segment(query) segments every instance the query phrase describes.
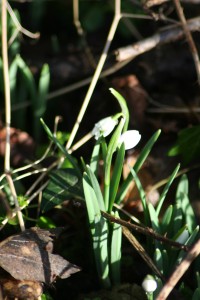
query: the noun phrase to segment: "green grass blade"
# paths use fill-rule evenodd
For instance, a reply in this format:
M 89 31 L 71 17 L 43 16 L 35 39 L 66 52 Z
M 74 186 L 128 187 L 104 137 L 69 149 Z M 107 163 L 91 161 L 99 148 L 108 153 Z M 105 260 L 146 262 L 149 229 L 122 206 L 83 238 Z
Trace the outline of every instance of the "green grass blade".
M 124 143 L 123 143 L 117 153 L 117 156 L 115 162 L 112 176 L 110 184 L 110 193 L 109 208 L 109 212 L 111 212 L 113 207 L 119 186 L 120 179 L 122 174 L 123 164 L 125 153 L 125 148 Z
M 173 211 L 173 207 L 174 206 L 170 205 L 165 212 L 163 217 L 160 223 L 160 226 L 162 234 L 164 235 L 166 234 L 169 227 L 170 223 L 172 219 Z
M 199 231 L 199 226 L 197 226 L 188 239 L 185 243 L 185 245 L 189 246 L 193 245 L 196 241 L 198 237 Z M 184 258 L 186 255 L 185 251 L 181 250 L 176 261 L 177 264 L 181 264 L 180 263 Z
M 88 176 L 85 172 L 83 175 L 83 188 L 85 196 L 86 203 L 89 221 L 90 225 L 90 229 L 92 237 L 94 254 L 97 270 L 101 283 L 106 288 L 110 287 L 109 271 L 108 256 L 108 244 L 107 246 L 108 238 L 108 226 L 106 220 L 102 217 L 95 192 L 92 186 Z
M 33 105 L 34 109 L 34 134 L 36 138 L 39 138 L 40 136 L 40 124 L 39 120 L 44 114 L 46 110 L 46 97 L 48 93 L 49 89 L 50 79 L 50 75 L 49 66 L 46 64 L 44 64 L 44 65 L 42 68 L 40 77 L 39 81 L 37 97 L 36 98 Z
M 111 272 L 112 283 L 116 285 L 116 284 L 120 284 L 120 278 L 121 256 L 122 238 L 122 230 L 121 225 L 117 224 L 118 223 L 113 223 L 112 225 L 111 252 L 110 256 Z M 118 212 L 115 212 L 115 217 L 119 218 L 119 216 Z
M 181 178 L 180 182 L 177 189 L 176 196 L 177 201 L 180 201 L 183 213 L 184 218 L 187 225 L 190 233 L 193 232 L 193 231 L 196 226 L 196 220 L 195 215 L 193 209 L 189 200 L 188 194 L 189 190 L 189 185 L 188 180 L 186 175 L 183 175 Z
M 163 263 L 162 254 L 159 248 L 156 248 L 155 250 L 154 257 L 154 261 L 157 267 L 162 274 L 163 274 Z
M 149 212 L 147 204 L 146 195 L 139 178 L 136 173 L 133 167 L 130 171 L 133 179 L 134 179 L 136 185 L 138 189 L 140 196 L 140 198 L 141 200 L 144 213 L 145 225 L 148 226 L 150 225 L 150 219 Z M 119 204 L 118 202 L 117 204 Z
M 123 114 L 125 118 L 125 122 L 123 130 L 123 132 L 127 131 L 129 122 L 129 111 L 127 106 L 126 101 L 121 94 L 116 91 L 115 89 L 111 88 L 110 89 L 111 92 L 115 97 L 117 99 L 122 111 L 122 115 Z
M 165 186 L 163 191 L 159 199 L 159 200 L 156 210 L 157 215 L 159 215 L 161 209 L 166 196 L 169 189 L 172 183 L 176 176 L 176 174 L 177 174 L 180 167 L 180 164 L 177 165 L 177 166 L 169 178 L 169 179 L 166 185 Z
M 150 218 L 153 230 L 159 233 L 160 232 L 159 223 L 158 217 L 156 213 L 156 211 L 151 202 L 150 204 L 149 202 L 148 206 Z
M 90 161 L 90 167 L 93 173 L 97 176 L 98 174 L 99 163 L 100 155 L 101 146 L 100 141 L 102 139 L 98 139 L 96 142 L 94 147 L 93 150 Z
M 104 183 L 104 199 L 105 203 L 106 211 L 108 211 L 109 205 L 109 199 L 110 185 L 111 169 L 111 165 L 113 154 L 118 146 L 118 141 L 122 131 L 124 124 L 124 119 L 122 118 L 119 123 L 117 127 L 112 136 L 108 145 L 106 160 L 105 164 Z
M 24 61 L 20 56 L 19 54 L 17 57 L 16 56 L 18 66 L 25 79 L 27 88 L 30 94 L 31 99 L 32 103 L 33 108 L 34 106 L 34 102 L 36 99 L 36 90 L 35 81 L 32 73 L 29 68 Z
M 87 174 L 90 179 L 90 181 L 94 190 L 98 203 L 100 210 L 105 211 L 105 206 L 104 201 L 100 187 L 97 179 L 95 175 L 92 171 L 90 167 L 87 164 L 86 168 Z

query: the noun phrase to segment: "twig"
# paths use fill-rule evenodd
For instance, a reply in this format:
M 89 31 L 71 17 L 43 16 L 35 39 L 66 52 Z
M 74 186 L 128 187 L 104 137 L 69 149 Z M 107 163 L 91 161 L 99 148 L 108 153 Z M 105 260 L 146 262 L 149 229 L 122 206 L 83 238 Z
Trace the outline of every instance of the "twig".
M 115 12 L 113 21 L 111 25 L 110 30 L 108 34 L 107 40 L 100 58 L 96 69 L 90 85 L 84 100 L 80 111 L 78 115 L 77 119 L 70 135 L 70 137 L 66 146 L 67 150 L 68 149 L 70 148 L 72 144 L 79 127 L 86 110 L 94 90 L 105 62 L 107 57 L 107 54 L 116 31 L 121 16 L 120 12 L 121 0 L 115 0 Z
M 148 0 L 144 3 L 145 7 L 149 8 L 155 6 L 160 5 L 166 2 L 169 2 L 169 0 Z M 200 2 L 200 0 L 181 0 L 181 2 L 191 4 L 199 4 Z
M 24 28 L 20 23 L 17 18 L 9 3 L 7 2 L 9 1 L 6 1 L 7 7 L 7 9 L 18 31 L 22 32 L 25 35 L 33 39 L 36 39 L 40 37 L 40 33 L 36 32 L 38 33 L 33 33 Z
M 26 204 L 24 206 L 20 207 L 19 208 L 14 210 L 9 217 L 5 218 L 2 222 L 0 226 L 0 230 L 2 230 L 5 225 L 6 225 L 9 220 L 15 217 L 18 212 L 20 212 L 29 205 L 34 198 L 39 195 L 42 190 L 47 186 L 48 182 L 45 182 L 37 191 L 33 193 L 33 194 L 30 198 L 26 200 Z
M 5 154 L 4 169 L 6 176 L 15 204 L 16 209 L 18 210 L 17 214 L 20 226 L 22 231 L 25 229 L 23 218 L 21 210 L 19 210 L 19 206 L 16 192 L 11 175 L 10 174 L 10 137 L 11 115 L 11 110 L 10 89 L 9 73 L 8 58 L 7 37 L 7 13 L 6 0 L 2 0 L 1 10 L 2 18 L 2 49 L 3 71 L 4 84 L 5 100 L 5 104 L 6 110 L 5 114 L 6 124 L 6 139 Z
M 10 172 L 10 136 L 11 116 L 11 111 L 10 90 L 9 73 L 8 58 L 7 37 L 7 17 L 6 0 L 2 0 L 2 51 L 3 69 L 4 85 L 5 101 L 5 105 L 6 135 L 5 156 L 4 166 L 5 172 Z
M 196 70 L 198 80 L 199 86 L 200 84 L 200 63 L 197 49 L 191 34 L 189 29 L 187 25 L 187 22 L 185 16 L 183 12 L 183 9 L 181 5 L 179 0 L 173 0 L 174 4 L 175 4 L 176 10 L 182 25 L 183 29 L 184 32 L 189 46 L 192 54 Z
M 122 231 L 125 236 L 137 251 L 138 253 L 144 260 L 156 275 L 162 279 L 164 282 L 165 280 L 165 279 L 162 274 L 156 266 L 151 258 L 142 246 L 135 237 L 130 231 L 129 229 L 123 226 L 122 227 Z
M 80 37 L 82 42 L 83 50 L 84 50 L 87 57 L 89 61 L 89 62 L 94 69 L 96 68 L 96 62 L 93 55 L 87 42 L 85 33 L 82 27 L 79 16 L 79 0 L 73 0 L 73 16 L 74 24 Z
M 10 174 L 6 174 L 6 178 L 8 182 L 11 192 L 12 195 L 14 200 L 15 206 L 16 212 L 17 210 L 17 215 L 19 223 L 21 230 L 22 231 L 26 230 L 25 229 L 25 226 L 22 213 L 20 209 L 15 188 L 12 178 Z
M 155 232 L 155 231 L 148 227 L 142 227 L 125 221 L 119 218 L 117 218 L 105 212 L 101 211 L 102 216 L 110 221 L 121 225 L 134 230 L 135 231 L 145 235 L 153 238 L 164 243 L 166 243 L 174 247 L 176 247 L 185 251 L 188 251 L 188 247 L 187 246 L 171 240 Z
M 200 251 L 200 238 L 193 246 L 189 251 L 186 256 L 182 261 L 177 267 L 161 290 L 159 294 L 156 299 L 157 300 L 163 300 L 167 299 L 168 296 L 177 283 L 187 270 L 195 258 L 199 255 Z
M 146 52 L 150 50 L 159 45 L 159 46 L 167 43 L 175 41 L 183 37 L 185 33 L 184 33 L 183 29 L 176 25 L 172 25 L 165 28 L 159 32 L 152 36 L 148 38 L 131 45 L 117 49 L 115 52 L 116 57 L 117 61 L 123 61 L 129 59 L 133 59 L 137 57 L 137 56 Z M 198 31 L 200 28 L 200 18 L 198 17 L 187 21 L 187 23 L 186 27 L 187 27 L 189 31 Z

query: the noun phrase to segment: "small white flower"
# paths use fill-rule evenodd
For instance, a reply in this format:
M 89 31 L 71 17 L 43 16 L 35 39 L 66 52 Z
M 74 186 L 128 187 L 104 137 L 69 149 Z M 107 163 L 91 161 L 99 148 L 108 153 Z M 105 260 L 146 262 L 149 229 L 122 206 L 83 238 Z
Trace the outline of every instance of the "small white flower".
M 134 148 L 139 142 L 141 138 L 141 136 L 139 132 L 140 131 L 134 130 L 129 130 L 125 132 L 120 136 L 119 140 L 119 144 L 120 144 L 124 142 L 125 146 L 125 150 L 128 150 Z
M 157 286 L 157 283 L 153 277 L 154 276 L 148 275 L 147 275 L 143 281 L 142 284 L 142 286 L 146 293 L 152 293 L 156 290 Z
M 92 133 L 94 136 L 97 141 L 99 137 L 102 136 L 106 137 L 107 136 L 111 133 L 118 122 L 117 120 L 110 116 L 111 117 L 107 117 L 101 120 L 97 123 L 95 125 L 92 131 Z

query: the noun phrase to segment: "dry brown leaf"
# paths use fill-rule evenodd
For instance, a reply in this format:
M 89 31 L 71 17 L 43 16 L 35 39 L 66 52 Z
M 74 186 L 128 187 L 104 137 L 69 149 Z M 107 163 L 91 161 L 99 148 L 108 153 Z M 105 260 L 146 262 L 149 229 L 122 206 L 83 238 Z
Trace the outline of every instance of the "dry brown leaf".
M 52 253 L 53 247 L 53 239 L 60 233 L 60 229 L 53 229 L 45 230 L 37 228 L 31 228 L 21 233 L 7 238 L 7 239 L 0 243 L 0 266 L 10 274 L 17 280 L 28 280 L 42 282 L 49 284 L 53 282 L 57 277 L 63 278 L 67 278 L 72 274 L 80 271 L 80 268 L 73 264 L 72 264 L 60 256 Z

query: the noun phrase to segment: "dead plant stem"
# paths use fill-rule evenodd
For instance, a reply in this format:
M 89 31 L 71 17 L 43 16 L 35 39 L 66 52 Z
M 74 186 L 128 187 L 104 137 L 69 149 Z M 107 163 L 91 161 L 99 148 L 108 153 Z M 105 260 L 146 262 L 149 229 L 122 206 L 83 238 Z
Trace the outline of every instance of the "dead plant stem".
M 110 46 L 111 43 L 115 34 L 118 24 L 120 20 L 121 16 L 120 12 L 121 0 L 115 0 L 115 12 L 112 24 L 111 25 L 105 45 L 94 74 L 88 90 L 86 95 L 74 126 L 70 135 L 70 137 L 66 146 L 68 150 L 71 146 L 73 142 L 80 125 L 89 103 L 94 90 L 102 70 L 105 63 Z
M 178 16 L 181 22 L 182 26 L 184 32 L 189 46 L 192 54 L 196 70 L 198 81 L 199 86 L 200 84 L 200 63 L 197 49 L 190 31 L 188 28 L 186 19 L 184 14 L 183 9 L 180 3 L 180 0 L 173 0 L 175 5 Z
M 175 270 L 169 278 L 166 283 L 161 290 L 159 294 L 156 299 L 157 300 L 163 300 L 168 299 L 168 297 L 171 292 L 180 279 L 184 274 L 186 271 L 190 266 L 194 259 L 199 255 L 200 251 L 200 238 L 192 247 L 187 254 L 180 264 L 177 266 Z
M 7 29 L 7 5 L 6 0 L 2 0 L 1 12 L 2 22 L 2 49 L 3 71 L 4 86 L 5 102 L 5 113 L 6 135 L 5 156 L 4 165 L 4 169 L 9 187 L 14 200 L 15 206 L 17 210 L 17 214 L 20 226 L 22 231 L 25 229 L 24 222 L 21 210 L 19 209 L 19 205 L 15 188 L 12 178 L 10 174 L 10 152 L 11 148 L 10 143 L 10 137 L 11 115 L 11 110 L 10 87 L 9 75 L 8 52 Z

